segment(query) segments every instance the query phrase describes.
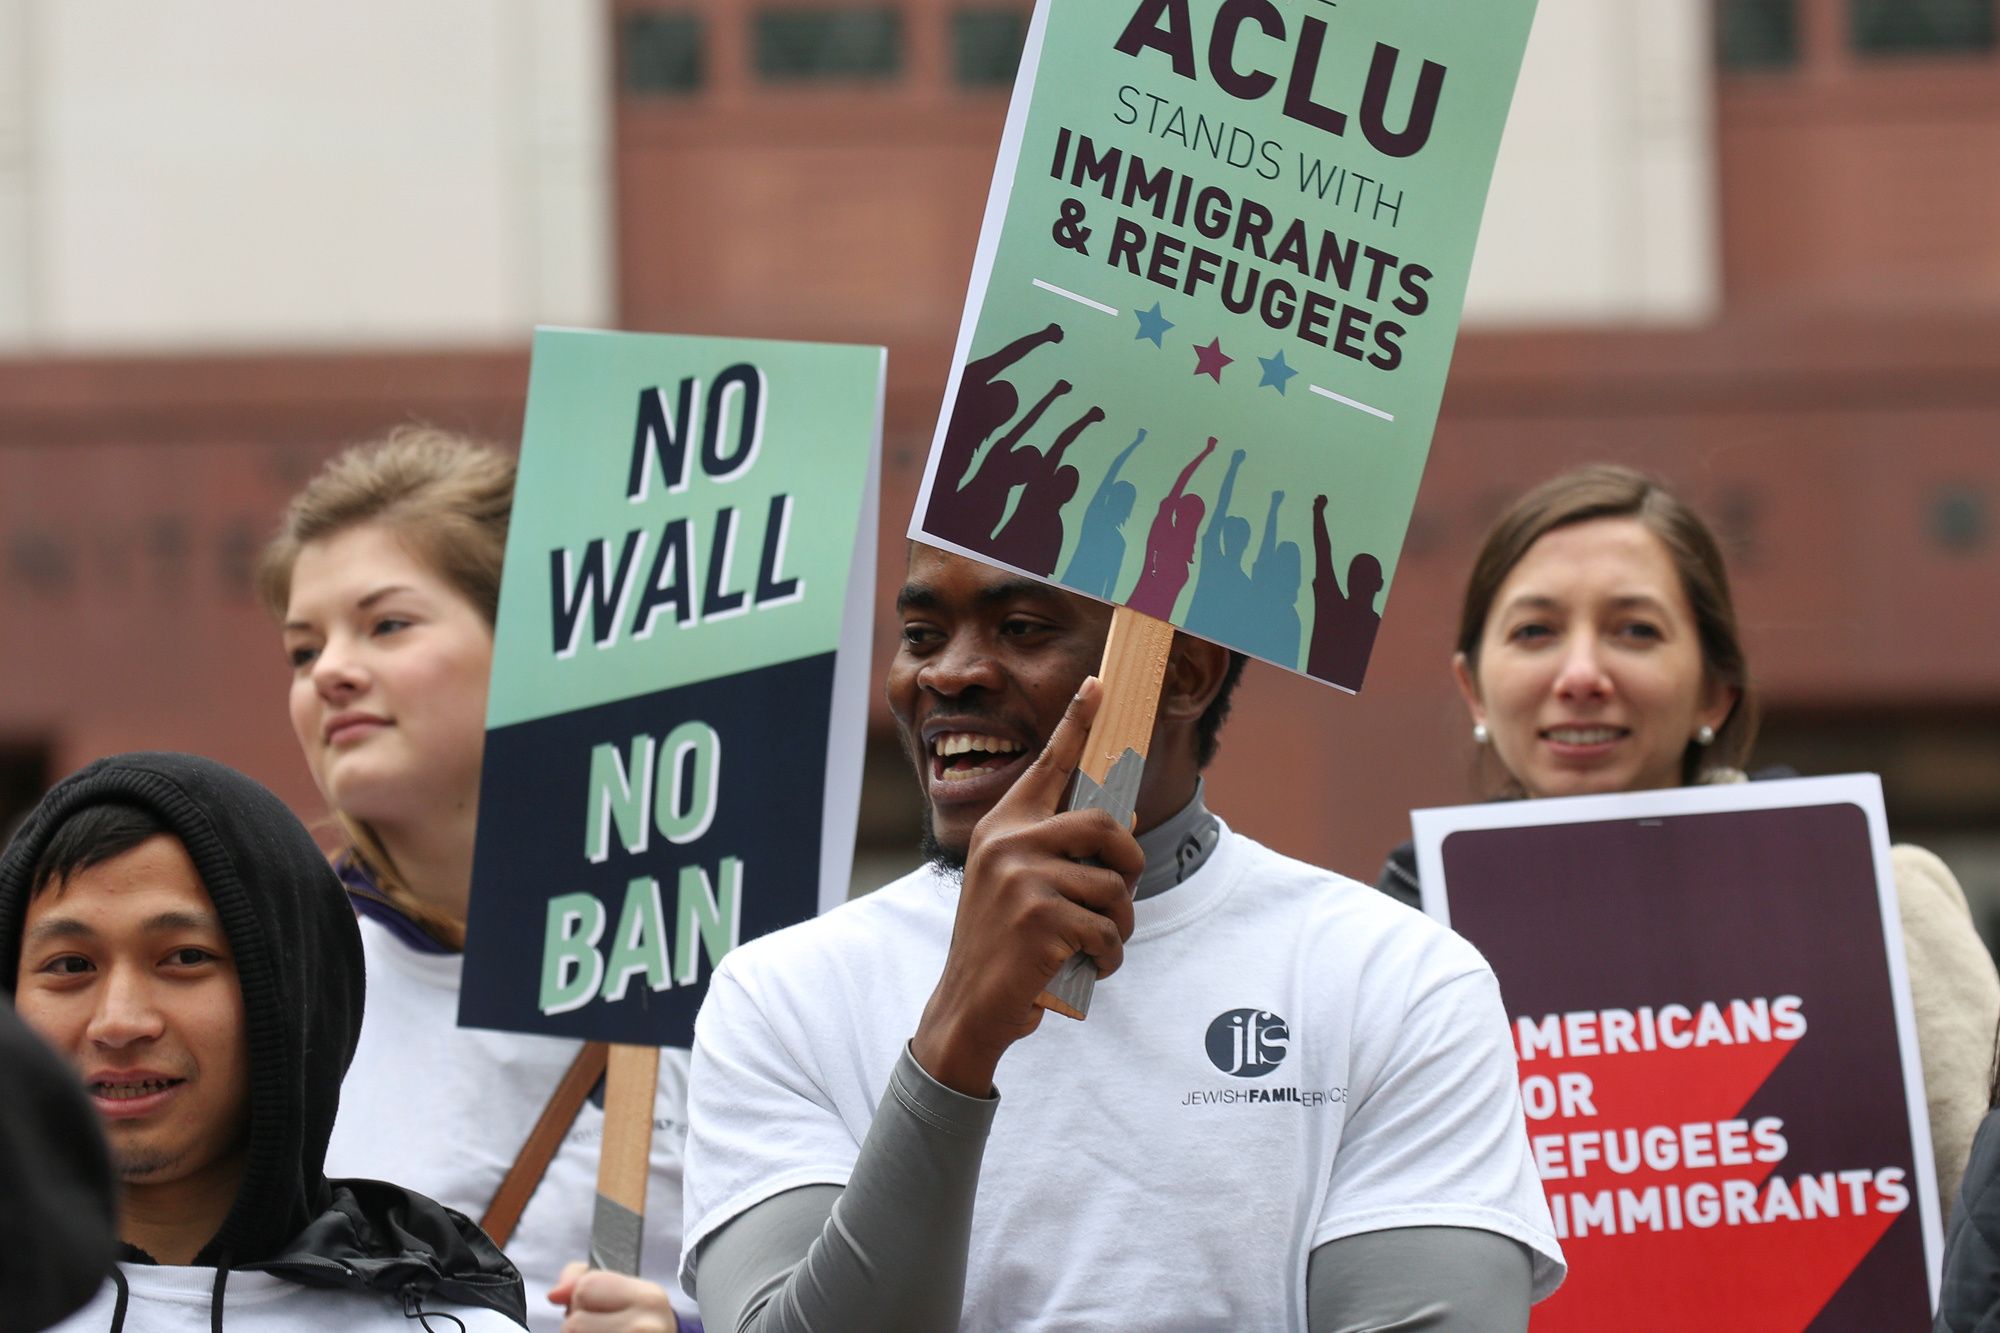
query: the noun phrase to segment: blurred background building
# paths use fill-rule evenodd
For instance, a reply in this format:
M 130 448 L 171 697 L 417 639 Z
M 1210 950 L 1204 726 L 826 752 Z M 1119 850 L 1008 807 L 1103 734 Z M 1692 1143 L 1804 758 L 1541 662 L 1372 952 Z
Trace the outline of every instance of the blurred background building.
M 321 810 L 284 719 L 288 671 L 247 575 L 284 499 L 337 446 L 412 419 L 517 439 L 530 326 L 539 323 L 886 343 L 891 348 L 882 537 L 884 589 L 900 576 L 902 535 L 940 399 L 1027 9 L 1025 0 L 353 0 L 280 7 L 243 0 L 0 0 L 0 825 L 60 774 L 105 750 L 159 745 L 214 753 L 271 783 L 310 819 Z M 1967 881 L 1989 933 L 2000 918 L 2000 68 L 1994 0 L 1543 0 L 1493 187 L 1451 387 L 1364 694 L 1354 699 L 1252 664 L 1213 779 L 1224 815 L 1280 849 L 1370 880 L 1414 807 L 1470 800 L 1472 747 L 1446 668 L 1462 575 L 1488 518 L 1515 493 L 1569 464 L 1615 458 L 1655 472 L 1691 496 L 1726 535 L 1767 718 L 1759 762 L 1884 775 L 1896 834 L 1935 846 Z M 863 820 L 864 883 L 913 858 L 915 800 L 878 703 Z M 877 659 L 894 643 L 884 600 Z

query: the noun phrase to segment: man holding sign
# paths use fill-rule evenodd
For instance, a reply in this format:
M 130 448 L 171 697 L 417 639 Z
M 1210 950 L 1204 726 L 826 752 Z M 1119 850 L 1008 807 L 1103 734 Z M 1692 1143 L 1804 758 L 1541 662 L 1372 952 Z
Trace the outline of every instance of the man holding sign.
M 1530 1300 L 1559 1282 L 1563 1264 L 1527 1151 L 1505 1019 L 1490 970 L 1460 939 L 1354 883 L 1282 857 L 1231 831 L 1206 808 L 1200 779 L 1237 673 L 1227 650 L 1179 635 L 1168 665 L 1131 833 L 1105 813 L 1060 811 L 1101 691 L 1089 678 L 1104 648 L 1109 608 L 1001 570 L 917 545 L 899 601 L 904 629 L 887 690 L 924 794 L 934 863 L 873 895 L 734 951 L 719 968 L 697 1028 L 690 1102 L 685 1277 L 713 1328 L 1035 1328 L 1141 1322 L 1150 1327 L 1371 1328 L 1430 1312 L 1441 1328 L 1523 1329 Z M 1035 997 L 1076 951 L 1117 975 L 1086 1022 L 1044 1024 Z
M 1160 1327 L 1518 1329 L 1563 1268 L 1527 1149 L 1504 1014 L 1485 962 L 1458 938 L 1233 833 L 1206 809 L 1200 780 L 1242 652 L 1358 691 L 1436 417 L 1485 188 L 1527 32 L 1533 0 L 1310 4 L 1300 0 L 1040 0 L 1025 43 L 943 411 L 919 493 L 890 700 L 926 799 L 934 863 L 875 895 L 732 952 L 719 967 L 697 1026 L 691 1081 L 683 1274 L 712 1327 L 735 1329 Z M 1094 976 L 1117 972 L 1087 1022 L 1043 1024 L 1044 1004 L 1081 1018 Z M 1085 748 L 1099 706 L 1112 725 Z

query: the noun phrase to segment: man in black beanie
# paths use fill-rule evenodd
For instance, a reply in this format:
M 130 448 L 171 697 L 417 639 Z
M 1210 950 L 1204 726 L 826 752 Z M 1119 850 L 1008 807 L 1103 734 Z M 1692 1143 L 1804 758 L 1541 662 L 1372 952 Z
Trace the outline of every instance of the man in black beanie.
M 105 1127 L 120 1188 L 120 1260 L 91 1304 L 59 1329 L 244 1329 L 412 1328 L 406 1320 L 449 1316 L 467 1333 L 512 1328 L 524 1319 L 520 1277 L 473 1223 L 424 1197 L 377 1181 L 328 1181 L 321 1164 L 362 1017 L 363 975 L 359 934 L 338 881 L 299 821 L 266 789 L 223 765 L 190 756 L 152 752 L 99 760 L 51 790 L 0 860 L 0 980 L 23 1021 L 73 1064 Z M 422 1114 L 423 1088 L 411 1088 L 411 1113 Z

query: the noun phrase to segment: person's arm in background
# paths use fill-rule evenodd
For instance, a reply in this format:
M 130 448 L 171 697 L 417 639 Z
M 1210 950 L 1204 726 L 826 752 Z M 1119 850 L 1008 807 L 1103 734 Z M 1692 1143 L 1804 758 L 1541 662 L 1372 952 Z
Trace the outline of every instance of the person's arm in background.
M 1233 452 L 1217 497 L 1216 507 L 1203 534 L 1202 545 L 1204 560 L 1213 559 L 1220 560 L 1221 544 L 1221 526 L 1227 520 L 1235 482 L 1241 466 L 1247 457 L 1246 451 L 1239 449 Z
M 1087 504 L 1083 527 L 1087 529 L 1109 521 L 1106 512 L 1109 506 L 1111 491 L 1116 481 L 1119 470 L 1130 455 L 1145 438 L 1146 430 L 1140 429 L 1136 437 L 1114 460 L 1094 491 Z
M 1162 506 L 1163 514 L 1171 501 L 1181 498 L 1196 471 L 1217 446 L 1217 439 L 1211 435 L 1203 448 L 1182 470 L 1178 475 Z
M 1315 497 L 1313 507 L 1315 568 L 1314 581 L 1316 588 L 1329 588 L 1335 596 L 1340 595 L 1333 560 L 1330 540 L 1325 517 L 1328 497 L 1323 494 Z M 1324 598 L 1315 598 L 1323 603 Z
M 1134 438 L 1113 460 L 1100 487 L 1100 493 L 1108 492 L 1109 487 L 1116 479 L 1123 465 L 1146 438 L 1147 430 L 1143 427 L 1138 429 Z
M 1926 1094 L 1940 1207 L 1947 1210 L 1955 1199 L 1975 1134 L 1987 1108 L 1992 1083 L 1996 1025 L 2000 1025 L 2000 976 L 1973 923 L 1963 891 L 1943 861 L 1923 848 L 1900 843 L 1891 849 L 1891 869 L 1897 893 L 1912 1004 Z
M 990 380 L 1041 346 L 1062 341 L 1064 333 L 1060 325 L 1052 322 L 1042 329 L 1023 336 L 997 349 L 985 357 L 968 362 L 963 377 L 967 383 L 981 383 Z
M 1276 552 L 1277 542 L 1278 517 L 1285 493 L 1275 489 L 1272 493 L 1262 540 L 1253 564 L 1253 576 L 1255 570 L 1266 565 Z

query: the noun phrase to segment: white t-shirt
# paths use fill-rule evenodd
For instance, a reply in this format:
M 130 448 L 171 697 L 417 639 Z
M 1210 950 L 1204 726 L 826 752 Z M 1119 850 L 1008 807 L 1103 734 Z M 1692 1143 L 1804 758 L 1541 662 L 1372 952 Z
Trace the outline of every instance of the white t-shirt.
M 1226 829 L 1210 860 L 1183 884 L 1139 903 L 1122 970 L 1098 986 L 1087 1023 L 1051 1016 L 1005 1054 L 995 1079 L 1002 1094 L 975 1197 L 963 1329 L 1303 1329 L 1307 1257 L 1315 1247 L 1351 1234 L 1411 1226 L 1469 1227 L 1507 1235 L 1533 1251 L 1536 1299 L 1560 1282 L 1564 1265 L 1527 1144 L 1508 1029 L 1493 973 L 1469 943 L 1372 889 L 1277 854 Z M 928 867 L 816 920 L 743 945 L 723 961 L 697 1024 L 686 1183 L 686 1231 L 691 1250 L 741 1212 L 791 1187 L 845 1183 L 895 1062 L 941 972 L 955 915 L 958 885 Z
M 396 1333 L 421 1333 L 421 1322 L 406 1317 L 400 1301 L 392 1295 L 305 1287 L 265 1273 L 231 1271 L 227 1277 L 222 1302 L 222 1328 L 233 1331 L 269 1330 L 282 1333 L 347 1333 L 351 1330 L 392 1330 Z M 126 1333 L 211 1333 L 211 1302 L 217 1270 L 208 1267 L 120 1264 L 130 1292 L 123 1328 Z M 453 1330 L 453 1324 L 440 1316 L 449 1315 L 462 1322 L 466 1333 L 519 1333 L 519 1325 L 497 1311 L 428 1299 L 421 1305 L 436 1330 Z M 116 1286 L 108 1280 L 85 1308 L 53 1328 L 52 1333 L 102 1333 L 111 1327 L 117 1299 Z
M 478 1221 L 580 1046 L 573 1040 L 455 1027 L 463 957 L 414 951 L 376 921 L 360 919 L 367 971 L 367 1005 L 357 1052 L 342 1088 L 340 1109 L 326 1160 L 326 1175 L 386 1180 L 425 1194 Z M 587 1099 L 504 1250 L 523 1275 L 531 1328 L 555 1333 L 564 1313 L 545 1298 L 566 1263 L 587 1258 L 603 1112 Z M 692 1317 L 695 1305 L 679 1287 L 680 1179 L 686 1124 L 687 1050 L 662 1050 L 641 1271 L 667 1288 L 676 1309 Z

